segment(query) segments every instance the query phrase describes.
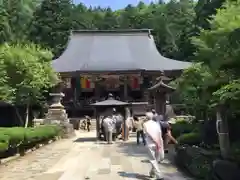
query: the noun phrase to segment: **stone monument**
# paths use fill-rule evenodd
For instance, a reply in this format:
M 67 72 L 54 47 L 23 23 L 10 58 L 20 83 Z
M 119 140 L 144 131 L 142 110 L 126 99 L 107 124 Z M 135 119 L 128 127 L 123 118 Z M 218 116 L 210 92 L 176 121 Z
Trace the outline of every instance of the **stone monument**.
M 49 107 L 48 112 L 44 121 L 44 124 L 57 124 L 63 128 L 63 134 L 65 138 L 71 137 L 75 135 L 73 126 L 69 121 L 68 116 L 64 107 L 61 103 L 62 98 L 65 96 L 63 93 L 50 93 L 50 95 L 52 98 L 52 102 L 50 106 Z

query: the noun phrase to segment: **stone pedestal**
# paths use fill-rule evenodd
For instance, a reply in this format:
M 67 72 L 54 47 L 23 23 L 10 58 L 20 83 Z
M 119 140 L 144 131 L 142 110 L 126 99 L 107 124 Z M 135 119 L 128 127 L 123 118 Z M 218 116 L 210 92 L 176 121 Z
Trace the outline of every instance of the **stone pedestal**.
M 74 125 L 70 124 L 66 111 L 61 103 L 62 97 L 64 97 L 64 94 L 62 93 L 50 93 L 50 97 L 51 95 L 53 98 L 52 104 L 50 106 L 48 110 L 48 112 L 44 121 L 44 124 L 57 124 L 62 127 L 63 131 L 63 134 L 65 138 L 71 137 L 75 135 L 73 126 Z

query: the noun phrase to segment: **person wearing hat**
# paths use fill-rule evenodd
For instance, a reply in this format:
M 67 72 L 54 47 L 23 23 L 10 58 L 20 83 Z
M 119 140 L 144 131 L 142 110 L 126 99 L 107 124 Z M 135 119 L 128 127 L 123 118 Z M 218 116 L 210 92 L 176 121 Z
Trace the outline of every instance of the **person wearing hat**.
M 135 115 L 133 117 L 134 122 L 133 123 L 136 130 L 137 140 L 137 145 L 141 144 L 140 143 L 140 136 L 142 139 L 142 141 L 144 145 L 146 145 L 145 138 L 143 130 L 143 121 L 140 119 Z
M 151 112 L 147 112 L 146 115 L 146 119 L 144 123 L 143 124 L 143 130 L 145 134 L 146 145 L 145 147 L 147 148 L 149 157 L 149 160 L 152 166 L 149 175 L 150 173 L 151 178 L 157 177 L 156 178 L 156 180 L 162 180 L 164 179 L 162 174 L 159 168 L 157 160 L 163 160 L 164 158 L 164 149 L 162 135 L 161 129 L 157 122 L 156 123 L 153 119 L 153 115 Z

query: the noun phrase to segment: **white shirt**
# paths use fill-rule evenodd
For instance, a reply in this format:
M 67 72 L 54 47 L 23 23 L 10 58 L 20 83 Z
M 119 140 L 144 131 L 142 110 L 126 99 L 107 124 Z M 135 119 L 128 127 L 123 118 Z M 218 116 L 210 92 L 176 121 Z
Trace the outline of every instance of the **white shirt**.
M 105 117 L 107 118 L 103 119 L 103 125 L 105 129 L 109 131 L 113 131 L 115 127 L 115 121 L 111 118 L 109 117 Z
M 153 139 L 158 141 L 159 144 L 162 149 L 163 147 L 163 142 L 161 129 L 158 123 L 152 120 L 150 120 L 146 121 L 143 125 L 144 127 L 144 131 L 146 135 L 146 142 L 148 146 L 152 146 L 155 145 L 155 141 L 154 143 Z

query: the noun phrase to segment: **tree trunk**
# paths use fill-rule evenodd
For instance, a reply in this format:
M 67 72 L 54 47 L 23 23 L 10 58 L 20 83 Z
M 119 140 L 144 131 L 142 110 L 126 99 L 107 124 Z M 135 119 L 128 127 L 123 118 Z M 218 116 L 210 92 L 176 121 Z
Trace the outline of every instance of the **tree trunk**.
M 23 120 L 22 119 L 21 115 L 20 115 L 18 110 L 17 107 L 14 107 L 16 114 L 20 122 L 21 126 L 25 125 L 24 124 Z
M 29 120 L 29 103 L 27 103 L 26 111 L 26 115 L 25 128 L 29 127 L 28 126 Z
M 224 159 L 228 159 L 230 155 L 230 145 L 228 129 L 228 124 L 226 118 L 223 119 L 221 115 L 220 110 L 217 110 L 216 116 L 217 116 L 216 126 L 219 139 L 219 142 L 221 154 Z

